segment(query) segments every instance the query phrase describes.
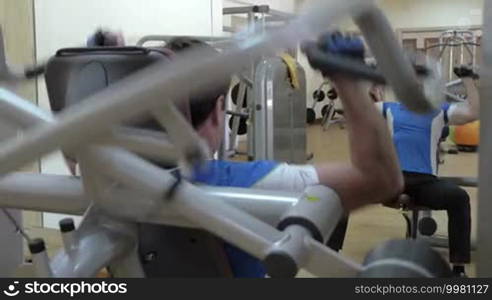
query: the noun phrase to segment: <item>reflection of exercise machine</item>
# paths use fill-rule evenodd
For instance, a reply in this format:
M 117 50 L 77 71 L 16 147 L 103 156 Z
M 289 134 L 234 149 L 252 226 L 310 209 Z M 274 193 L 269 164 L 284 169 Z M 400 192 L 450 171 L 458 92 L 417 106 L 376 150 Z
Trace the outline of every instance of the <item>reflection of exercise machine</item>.
M 440 236 L 436 235 L 438 227 L 437 223 L 432 216 L 432 209 L 428 207 L 419 205 L 408 195 L 402 194 L 395 205 L 390 205 L 390 207 L 399 208 L 406 222 L 406 237 L 413 239 L 422 239 L 428 241 L 434 246 L 448 248 L 448 238 L 445 236 Z M 462 187 L 477 187 L 477 178 L 461 177 L 441 177 L 441 179 L 451 182 Z M 449 127 L 445 127 L 443 131 L 436 155 L 436 157 L 439 165 L 445 162 L 442 158 L 443 153 L 440 149 L 442 141 L 445 141 L 449 134 Z M 471 248 L 476 249 L 476 247 L 473 243 Z
M 318 89 L 314 91 L 312 96 L 313 100 L 313 102 L 312 106 L 307 108 L 306 111 L 306 122 L 309 124 L 313 124 L 316 120 L 316 114 L 315 110 L 319 103 L 323 102 L 324 101 L 326 97 L 326 93 L 322 89 L 326 84 L 327 86 L 328 82 L 323 82 Z
M 468 65 L 475 66 L 476 62 L 476 47 L 479 46 L 477 39 L 473 31 L 465 30 L 449 30 L 442 33 L 439 38 L 439 43 L 430 46 L 425 49 L 427 51 L 434 48 L 439 47 L 439 53 L 438 58 L 445 69 L 444 79 L 449 82 L 456 78 L 454 77 L 453 68 L 460 65 Z M 456 54 L 459 54 L 459 60 L 455 59 Z M 465 51 L 468 55 L 468 59 L 465 58 Z M 459 48 L 459 53 L 455 48 Z
M 264 56 L 260 59 L 251 61 L 251 67 L 237 74 L 237 82 L 232 89 L 231 98 L 235 108 L 228 122 L 230 132 L 224 146 L 222 157 L 227 158 L 240 153 L 237 148 L 239 134 L 246 137 L 247 142 L 246 153 L 249 160 L 262 159 L 276 160 L 294 163 L 304 163 L 306 159 L 306 130 L 303 116 L 299 112 L 306 99 L 305 91 L 306 87 L 304 70 L 289 53 L 278 56 Z M 276 11 L 265 5 L 258 6 L 223 8 L 223 14 L 228 16 L 247 15 L 247 31 L 251 33 L 262 33 L 269 27 L 279 23 L 284 24 L 292 20 L 294 15 Z
M 327 81 L 321 84 L 313 93 L 313 104 L 311 108 L 307 108 L 307 124 L 313 124 L 316 119 L 316 114 L 315 109 L 317 105 L 323 103 L 326 97 L 328 100 L 328 104 L 323 105 L 321 112 L 322 118 L 321 125 L 325 131 L 333 124 L 339 124 L 341 129 L 343 126 L 344 118 L 337 118 L 337 115 L 343 115 L 343 110 L 337 109 L 335 105 L 338 98 L 338 94 L 334 88 L 331 88 L 325 92 L 322 88 L 331 84 Z
M 144 273 L 137 253 L 138 223 L 150 223 L 203 229 L 263 260 L 270 276 L 294 276 L 301 267 L 318 276 L 423 277 L 448 276 L 450 271 L 440 256 L 425 245 L 409 241 L 395 241 L 384 244 L 369 255 L 363 266 L 330 250 L 320 242 L 328 237 L 342 214 L 340 201 L 333 191 L 325 187 L 315 186 L 298 195 L 230 188 L 201 188 L 193 185 L 170 170 L 162 168 L 151 162 L 188 167 L 203 160 L 206 154 L 199 138 L 169 99 L 179 99 L 186 94 L 186 81 L 201 82 L 204 90 L 224 75 L 237 71 L 250 63 L 250 56 L 257 57 L 280 48 L 293 47 L 308 32 L 316 35 L 341 15 L 355 14 L 357 23 L 366 36 L 377 60 L 384 61 L 381 70 L 393 83 L 397 94 L 416 84 L 416 75 L 401 70 L 411 70 L 384 16 L 369 1 L 331 2 L 321 1 L 296 22 L 277 31 L 248 39 L 216 58 L 203 57 L 201 53 L 191 52 L 172 61 L 158 60 L 148 67 L 106 88 L 107 70 L 100 63 L 84 64 L 84 73 L 100 75 L 88 77 L 90 84 L 77 83 L 67 94 L 89 96 L 82 103 L 67 107 L 55 117 L 2 89 L 0 115 L 19 128 L 26 128 L 22 137 L 3 140 L 0 149 L 0 171 L 4 176 L 0 180 L 0 207 L 85 215 L 81 224 L 76 230 L 70 222 L 63 222 L 61 226 L 65 248 L 49 261 L 42 240 L 29 240 L 36 276 L 91 277 L 107 265 L 114 276 L 141 277 Z M 82 174 L 81 178 L 38 174 L 22 174 L 14 172 L 19 166 L 57 149 L 77 158 Z M 400 97 L 410 107 L 423 111 L 430 106 L 424 93 L 419 89 Z M 142 116 L 151 115 L 165 130 L 167 134 L 128 127 Z M 93 95 L 86 95 L 95 85 L 102 89 Z M 5 66 L 0 71 L 9 74 Z M 327 12 L 320 17 L 319 11 Z
M 226 105 L 227 109 L 225 136 L 219 157 L 225 159 L 238 155 L 246 155 L 249 160 L 264 159 L 282 161 L 293 163 L 304 163 L 306 159 L 306 136 L 304 119 L 299 113 L 301 105 L 305 105 L 305 93 L 306 87 L 304 70 L 289 53 L 281 55 L 265 55 L 256 59 L 252 59 L 250 64 L 236 73 L 233 85 Z M 247 15 L 246 32 L 250 34 L 261 33 L 272 25 L 284 24 L 293 19 L 294 15 L 285 13 L 271 9 L 266 4 L 257 6 L 231 7 L 223 9 L 223 16 Z M 226 49 L 238 39 L 244 38 L 244 33 L 240 33 L 235 38 L 221 37 L 193 37 L 207 42 L 219 49 Z M 142 46 L 147 43 L 156 42 L 167 43 L 173 36 L 151 35 L 141 38 L 136 45 Z M 241 152 L 238 148 L 239 136 L 246 136 L 247 145 L 245 151 Z M 226 31 L 234 31 L 227 26 Z
M 445 236 L 440 236 L 436 235 L 438 227 L 436 222 L 432 215 L 432 210 L 427 207 L 415 205 L 412 199 L 407 195 L 402 195 L 398 202 L 398 208 L 400 208 L 406 221 L 407 229 L 406 234 L 407 238 L 416 239 L 421 239 L 430 243 L 436 247 L 448 248 L 448 238 Z M 465 177 L 440 177 L 444 180 L 447 180 L 456 184 L 462 187 L 477 187 L 477 178 Z M 472 249 L 476 251 L 476 243 L 472 241 Z

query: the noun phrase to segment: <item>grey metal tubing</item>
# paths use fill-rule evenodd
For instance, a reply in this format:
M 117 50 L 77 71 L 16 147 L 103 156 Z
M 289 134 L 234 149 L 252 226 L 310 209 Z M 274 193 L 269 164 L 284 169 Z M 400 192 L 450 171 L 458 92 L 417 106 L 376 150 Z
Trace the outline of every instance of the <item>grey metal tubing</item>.
M 126 130 L 118 131 L 111 135 L 104 136 L 100 144 L 105 145 L 120 147 L 153 160 L 165 163 L 173 164 L 179 159 L 179 155 L 174 145 L 168 142 L 168 136 L 164 134 L 160 134 L 160 136 L 155 136 L 145 135 L 145 131 L 128 129 Z
M 68 176 L 37 174 L 15 173 L 0 179 L 0 206 L 4 207 L 38 211 L 78 215 L 82 215 L 88 207 L 89 203 L 84 193 L 80 179 Z M 110 185 L 102 194 L 102 201 L 97 205 L 105 209 L 106 213 L 134 221 L 173 225 L 183 225 L 189 227 L 197 227 L 193 223 L 183 219 L 179 214 L 171 211 L 164 205 L 154 205 L 162 201 L 161 197 L 151 197 L 148 193 L 142 193 L 115 185 Z M 221 200 L 256 217 L 275 227 L 286 210 L 298 201 L 303 194 L 238 188 L 224 188 L 204 186 L 200 188 L 201 192 Z M 119 207 L 115 211 L 114 207 Z
M 277 226 L 282 215 L 302 197 L 302 193 L 294 193 L 278 191 L 257 190 L 253 189 L 234 188 L 201 186 L 200 189 L 211 196 L 216 196 L 220 198 L 228 204 L 242 210 L 251 215 L 275 227 Z
M 11 121 L 22 128 L 26 128 L 47 122 L 52 122 L 54 118 L 51 113 L 44 111 L 34 104 L 23 99 L 6 89 L 0 88 L 0 117 Z
M 254 144 L 257 143 L 257 137 L 253 129 L 253 123 L 256 117 L 256 114 L 251 114 L 251 118 L 250 122 L 247 122 L 247 153 L 248 159 L 258 159 L 257 154 L 254 148 Z M 247 93 L 246 102 L 248 109 L 253 109 L 254 105 L 253 94 L 255 76 L 255 72 L 258 62 L 258 58 L 252 58 L 250 64 L 249 70 L 248 71 L 249 75 L 247 77 L 251 78 L 253 84 L 251 88 L 249 87 L 246 89 L 250 92 Z M 257 33 L 258 28 L 257 23 L 255 19 L 255 15 L 253 12 L 249 12 L 247 16 L 248 20 L 248 31 L 251 35 Z M 238 118 L 234 118 L 233 122 L 234 120 L 239 126 L 239 122 Z M 238 102 L 243 100 L 242 97 Z M 260 32 L 261 35 L 264 32 Z M 237 127 L 235 130 L 237 131 Z
M 363 35 L 376 59 L 379 68 L 392 87 L 401 102 L 410 109 L 417 112 L 426 112 L 434 108 L 432 105 L 427 98 L 411 64 L 409 59 L 405 56 L 403 50 L 396 37 L 392 28 L 387 19 L 381 11 L 374 6 L 372 9 L 368 9 L 359 16 L 355 16 L 354 20 L 363 34 Z
M 249 6 L 233 7 L 223 8 L 223 15 L 239 14 L 258 13 L 269 13 L 270 9 L 271 8 L 267 5 L 257 5 L 253 6 Z
M 283 234 L 267 224 L 228 204 L 224 201 L 217 201 L 217 198 L 205 194 L 198 188 L 186 182 L 181 182 L 179 187 L 175 189 L 171 199 L 166 198 L 167 193 L 173 185 L 176 180 L 166 171 L 156 167 L 149 163 L 123 150 L 105 148 L 91 149 L 90 158 L 97 165 L 105 162 L 105 166 L 99 170 L 108 176 L 112 175 L 125 184 L 141 187 L 140 190 L 155 196 L 157 201 L 152 206 L 155 210 L 161 202 L 168 210 L 177 212 L 189 220 L 254 255 L 261 258 L 272 243 L 280 240 Z M 103 199 L 95 199 L 101 203 Z
M 50 267 L 49 258 L 45 249 L 44 251 L 43 251 L 39 253 L 33 253 L 32 255 L 32 259 L 35 277 L 42 278 L 46 278 L 53 277 L 53 273 Z
M 245 85 L 249 88 L 252 88 L 254 83 L 253 82 L 253 81 L 246 76 L 240 73 L 238 73 L 238 76 L 242 83 L 247 84 Z
M 103 268 L 111 264 L 115 259 L 123 257 L 131 251 L 136 245 L 136 231 L 135 226 L 117 222 L 99 214 L 96 209 L 91 209 L 86 215 L 78 229 L 73 249 L 69 254 L 62 250 L 53 257 L 51 264 L 51 268 L 55 277 L 81 278 L 94 277 Z
M 67 176 L 39 174 L 19 173 L 12 173 L 0 179 L 0 206 L 28 210 L 41 211 L 80 215 L 87 209 L 88 202 L 79 179 Z
M 445 96 L 451 100 L 452 100 L 456 102 L 463 102 L 467 100 L 465 99 L 460 97 L 452 93 L 450 93 L 445 91 L 443 92 Z
M 194 129 L 191 124 L 176 107 L 171 101 L 163 103 L 162 108 L 153 110 L 151 114 L 152 114 L 157 122 L 164 128 L 165 128 L 169 139 L 180 153 L 184 161 L 193 165 L 202 162 L 211 156 L 208 145 L 206 143 L 198 134 Z
M 248 118 L 249 116 L 249 114 L 240 112 L 233 111 L 227 110 L 226 113 L 227 114 L 229 115 L 238 117 L 243 118 Z
M 9 83 L 18 79 L 19 79 L 19 77 L 12 73 L 12 72 L 7 64 L 5 53 L 5 49 L 3 32 L 1 26 L 0 28 L 0 82 L 5 82 Z
M 358 0 L 348 2 L 322 1 L 308 12 L 280 30 L 239 42 L 235 48 L 225 52 L 220 57 L 207 57 L 202 55 L 200 51 L 190 51 L 163 67 L 162 63 L 157 63 L 134 75 L 126 78 L 80 103 L 68 108 L 58 116 L 58 122 L 38 127 L 26 133 L 23 139 L 6 141 L 0 151 L 0 174 L 4 174 L 59 148 L 72 148 L 85 144 L 97 136 L 98 132 L 137 115 L 143 114 L 166 99 L 181 99 L 186 93 L 186 82 L 193 81 L 201 84 L 200 88 L 205 90 L 214 84 L 216 80 L 241 69 L 250 64 L 251 57 L 259 57 L 267 53 L 274 53 L 275 50 L 293 46 L 302 39 L 317 35 L 331 24 L 338 21 L 349 13 L 356 14 L 368 9 L 372 5 L 367 1 Z M 210 76 L 201 76 L 206 73 Z
M 174 184 L 175 180 L 173 176 L 167 171 L 160 168 L 152 164 L 129 152 L 122 149 L 106 147 L 94 147 L 90 154 L 91 162 L 99 166 L 97 172 L 122 184 L 134 188 L 138 191 L 142 191 L 152 196 L 159 196 L 164 197 L 166 191 Z
M 233 149 L 235 148 L 237 139 L 240 122 L 240 118 L 236 117 L 233 116 L 232 125 L 231 132 L 230 130 L 229 145 L 229 149 Z M 246 92 L 248 88 L 247 89 L 246 85 L 242 82 L 239 83 L 238 97 L 236 107 L 236 112 L 240 112 L 243 108 L 243 106 L 245 99 Z M 249 95 L 251 94 L 251 90 L 248 94 Z M 251 135 L 248 136 L 251 137 Z
M 454 60 L 454 47 L 451 47 L 449 53 L 450 58 L 449 59 L 448 77 L 447 79 L 450 80 L 453 78 L 453 63 L 452 63 Z
M 107 163 L 101 170 L 108 175 L 123 172 L 124 176 L 112 175 L 124 183 L 141 187 L 144 192 L 157 197 L 155 202 L 152 206 L 155 210 L 161 202 L 170 211 L 175 211 L 192 222 L 245 250 L 261 259 L 269 245 L 279 240 L 284 235 L 267 224 L 220 200 L 215 197 L 204 194 L 201 189 L 185 181 L 181 182 L 179 187 L 175 189 L 171 199 L 166 198 L 167 193 L 176 181 L 167 171 L 160 169 L 124 150 L 106 149 L 99 148 L 90 153 L 90 157 L 98 165 L 98 159 Z
M 51 265 L 52 270 L 55 277 L 93 277 L 103 268 L 111 264 L 115 259 L 125 257 L 137 244 L 137 229 L 135 223 L 123 223 L 114 219 L 104 215 L 96 206 L 90 206 L 86 212 L 82 222 L 76 232 L 75 238 L 71 247 L 67 245 L 70 251 L 61 250 L 53 259 Z M 90 146 L 85 148 L 79 153 L 78 158 L 82 175 L 83 185 L 85 194 L 96 204 L 102 202 L 101 197 L 105 184 L 109 181 L 97 172 L 102 166 L 92 159 L 102 156 L 101 152 L 107 148 L 102 147 Z
M 196 223 L 210 232 L 240 248 L 258 258 L 263 259 L 271 245 L 284 238 L 285 234 L 277 230 L 273 227 L 230 205 L 223 201 L 217 201 L 212 197 L 200 193 L 200 189 L 188 183 L 182 182 L 183 188 L 178 189 L 175 196 L 168 203 L 169 206 L 177 211 L 189 220 Z
M 177 36 L 173 35 L 149 35 L 143 37 L 137 41 L 136 45 L 142 47 L 146 43 L 152 41 L 157 41 L 167 43 L 171 40 Z M 223 37 L 203 36 L 186 36 L 193 39 L 196 39 L 208 42 L 216 42 L 225 41 L 228 39 Z
M 492 212 L 492 186 L 491 182 L 492 174 L 492 117 L 492 102 L 489 100 L 492 99 L 492 1 L 484 1 L 483 20 L 484 20 L 483 31 L 482 54 L 483 55 L 482 66 L 480 69 L 480 99 L 482 99 L 480 107 L 480 122 L 481 120 L 480 133 L 479 162 L 479 176 L 478 227 L 477 272 L 478 277 L 492 277 L 492 220 L 491 216 Z
M 337 252 L 309 237 L 307 237 L 305 241 L 309 250 L 309 255 L 303 268 L 307 270 L 314 275 L 324 278 L 341 277 L 356 277 L 359 272 L 363 270 L 363 268 L 360 264 L 356 263 Z
M 446 88 L 454 87 L 455 86 L 461 85 L 463 84 L 463 80 L 461 79 L 456 79 L 458 80 L 454 80 L 449 82 L 445 84 Z

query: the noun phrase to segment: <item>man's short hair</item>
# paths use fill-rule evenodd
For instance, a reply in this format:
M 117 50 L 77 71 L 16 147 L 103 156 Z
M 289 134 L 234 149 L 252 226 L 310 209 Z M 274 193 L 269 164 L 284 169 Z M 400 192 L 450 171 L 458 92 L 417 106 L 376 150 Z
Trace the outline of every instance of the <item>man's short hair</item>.
M 218 100 L 222 96 L 226 97 L 230 86 L 230 76 L 219 80 L 211 87 L 206 90 L 200 90 L 195 87 L 197 84 L 190 82 L 189 98 L 191 122 L 194 128 L 198 128 L 209 116 L 215 108 Z M 198 49 L 203 52 L 203 55 L 216 56 L 220 55 L 220 52 L 205 42 L 198 39 L 186 37 L 176 37 L 168 42 L 165 47 L 169 49 L 177 55 L 185 51 Z M 205 73 L 203 76 L 207 76 Z

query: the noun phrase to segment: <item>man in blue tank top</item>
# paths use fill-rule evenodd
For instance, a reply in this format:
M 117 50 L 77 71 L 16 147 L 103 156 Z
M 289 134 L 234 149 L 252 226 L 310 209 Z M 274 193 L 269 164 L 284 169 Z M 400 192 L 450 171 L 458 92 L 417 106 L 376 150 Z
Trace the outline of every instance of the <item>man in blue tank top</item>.
M 350 144 L 351 164 L 333 163 L 323 163 L 312 165 L 292 165 L 284 163 L 268 161 L 238 162 L 214 160 L 196 170 L 193 182 L 216 186 L 239 187 L 289 191 L 303 191 L 307 186 L 322 184 L 334 189 L 340 197 L 347 212 L 366 204 L 379 203 L 396 197 L 402 190 L 403 182 L 396 155 L 388 129 L 368 95 L 369 83 L 337 74 L 330 74 L 330 78 L 333 82 L 343 102 Z M 193 82 L 190 83 L 190 107 L 191 123 L 198 133 L 208 144 L 212 153 L 217 151 L 222 141 L 225 116 L 225 97 L 228 91 L 229 77 L 219 84 L 215 92 L 203 93 L 193 93 Z M 226 245 L 225 248 L 234 277 L 265 277 L 265 271 L 260 261 L 231 245 Z M 364 46 L 360 40 L 339 35 L 328 36 L 330 47 L 323 50 L 342 55 L 348 55 L 363 62 Z M 177 55 L 189 49 L 199 48 L 213 55 L 216 50 L 200 41 L 188 38 L 177 38 L 165 46 Z
M 454 272 L 458 276 L 465 276 L 465 270 L 464 265 L 470 263 L 470 236 L 471 218 L 469 197 L 465 190 L 450 182 L 437 178 L 439 146 L 445 127 L 449 125 L 462 125 L 477 119 L 479 108 L 479 97 L 475 82 L 478 77 L 471 68 L 463 66 L 455 69 L 456 76 L 461 77 L 467 92 L 467 101 L 453 104 L 445 103 L 438 109 L 427 114 L 421 115 L 411 112 L 402 104 L 395 102 L 383 102 L 382 88 L 374 85 L 370 91 L 370 96 L 377 102 L 376 106 L 384 116 L 390 129 L 403 173 L 405 182 L 405 193 L 412 197 L 416 204 L 438 210 L 446 210 L 448 215 L 449 253 Z

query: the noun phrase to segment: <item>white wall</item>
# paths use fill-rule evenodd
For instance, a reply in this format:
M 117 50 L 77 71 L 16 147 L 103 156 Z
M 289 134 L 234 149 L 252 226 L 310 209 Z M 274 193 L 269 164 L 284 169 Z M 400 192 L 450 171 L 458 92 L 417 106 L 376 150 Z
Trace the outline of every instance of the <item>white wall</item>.
M 379 5 L 387 15 L 390 21 L 396 29 L 407 28 L 432 27 L 451 27 L 460 25 L 465 26 L 478 25 L 482 25 L 482 11 L 484 0 L 390 0 L 379 0 Z
M 64 47 L 79 46 L 84 45 L 88 36 L 101 26 L 122 31 L 126 39 L 127 44 L 133 44 L 144 35 L 156 34 L 169 35 L 217 35 L 222 33 L 222 0 L 186 0 L 174 1 L 152 0 L 139 1 L 131 0 L 35 0 L 36 58 L 39 63 L 54 54 L 56 50 Z M 42 160 L 41 169 L 43 173 L 64 174 L 68 172 L 59 153 L 57 153 Z M 44 82 L 40 81 L 38 85 L 38 102 L 41 107 L 49 109 L 49 104 Z M 52 214 L 44 214 L 44 225 L 48 227 L 56 227 L 60 216 Z
M 242 6 L 265 5 L 269 5 L 271 9 L 279 10 L 280 11 L 290 13 L 296 12 L 297 4 L 296 0 L 223 0 L 222 3 L 223 7 L 238 7 Z M 230 14 L 223 17 L 223 22 L 224 26 L 231 26 L 232 23 Z M 234 17 L 240 17 L 244 18 L 244 24 L 246 24 L 246 15 L 237 15 Z

